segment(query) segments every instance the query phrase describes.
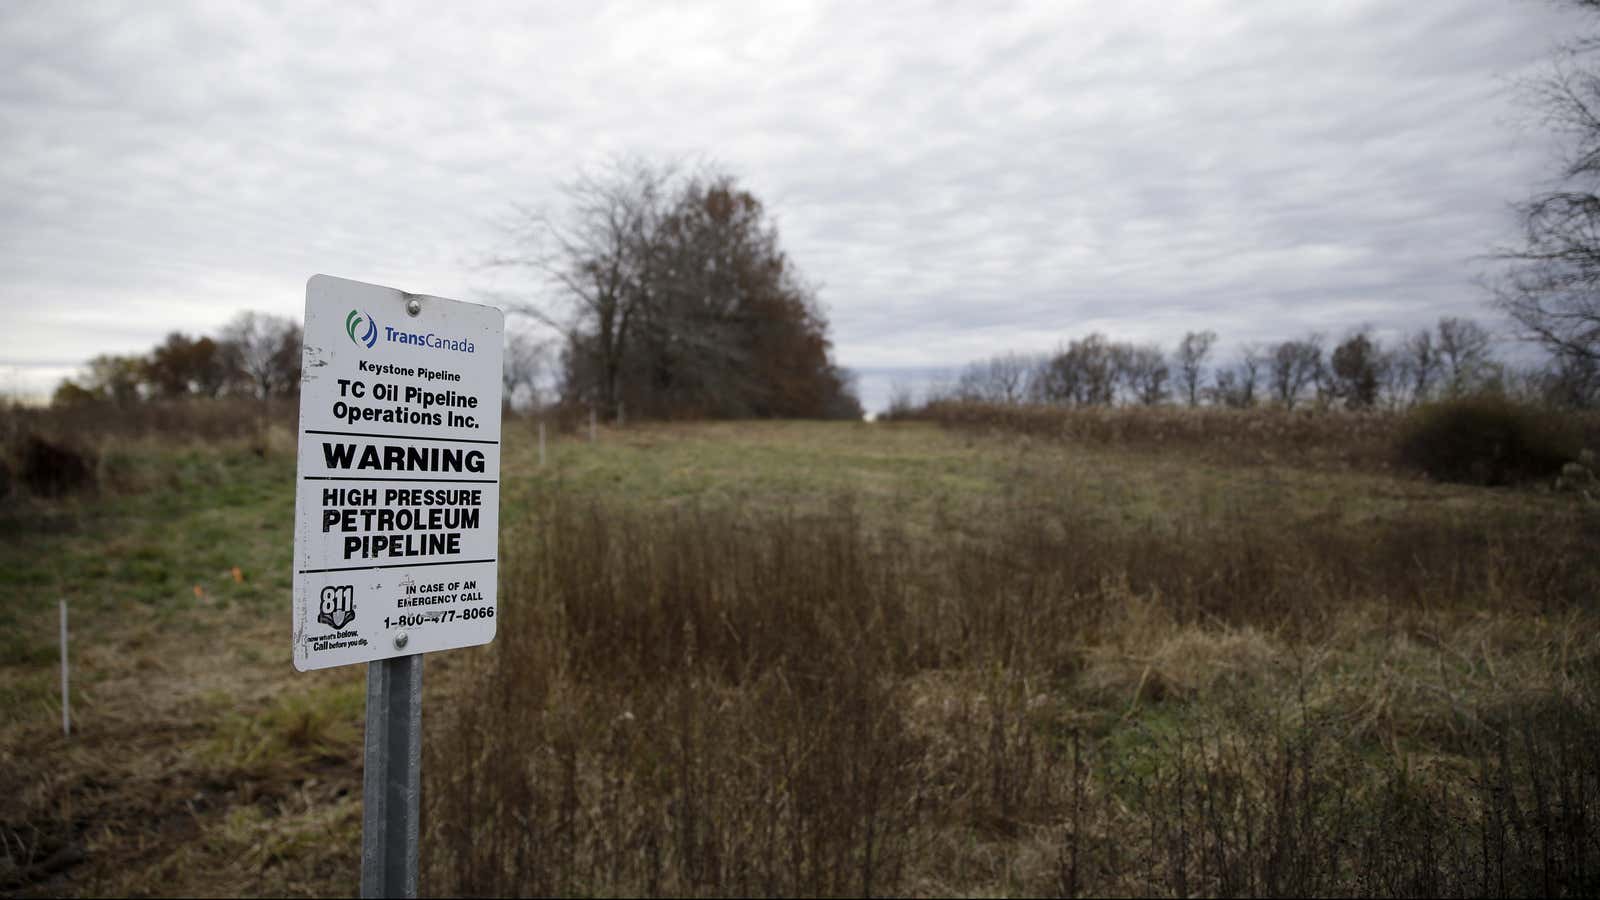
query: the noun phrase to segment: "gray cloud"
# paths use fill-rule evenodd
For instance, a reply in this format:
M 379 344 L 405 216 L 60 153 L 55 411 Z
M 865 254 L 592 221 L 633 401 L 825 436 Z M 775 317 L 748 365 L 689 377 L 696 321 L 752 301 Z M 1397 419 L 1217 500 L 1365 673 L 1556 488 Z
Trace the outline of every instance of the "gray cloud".
M 1234 343 L 1372 322 L 1402 328 L 1445 314 L 1484 314 L 1472 280 L 1480 254 L 1513 236 L 1507 207 L 1549 172 L 1549 147 L 1537 129 L 1520 126 L 1513 81 L 1538 68 L 1574 20 L 1542 3 L 1484 0 L 1444 3 L 1134 2 L 1115 4 L 746 4 L 684 8 L 663 4 L 339 6 L 11 4 L 0 19 L 0 47 L 11 68 L 0 89 L 0 307 L 9 340 L 0 362 L 20 382 L 59 378 L 65 361 L 148 348 L 168 330 L 209 331 L 243 308 L 297 314 L 306 276 L 321 271 L 450 296 L 513 288 L 469 264 L 497 247 L 493 222 L 514 201 L 551 207 L 559 183 L 617 153 L 717 160 L 739 173 L 779 216 L 787 249 L 822 290 L 842 362 L 872 370 L 937 368 L 1006 349 L 1041 350 L 1089 329 L 1169 342 L 1190 327 L 1213 327 Z

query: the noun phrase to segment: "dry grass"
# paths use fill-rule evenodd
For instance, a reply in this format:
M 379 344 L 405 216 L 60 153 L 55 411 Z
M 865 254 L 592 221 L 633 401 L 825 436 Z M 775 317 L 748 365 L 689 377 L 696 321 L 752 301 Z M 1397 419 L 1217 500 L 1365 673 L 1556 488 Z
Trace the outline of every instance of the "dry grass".
M 1576 496 L 1435 485 L 1344 465 L 1239 465 L 1225 453 L 1168 452 L 1157 445 L 1067 442 L 926 425 L 741 423 L 602 429 L 599 444 L 550 437 L 549 465 L 539 469 L 528 422 L 506 426 L 500 637 L 489 648 L 438 654 L 428 660 L 424 888 L 431 893 L 680 894 L 1595 893 L 1600 563 L 1600 520 Z M 99 492 L 11 504 L 0 520 L 0 575 L 12 588 L 0 622 L 0 893 L 32 895 L 103 893 L 330 894 L 353 890 L 359 833 L 360 670 L 294 674 L 285 645 L 293 459 L 284 443 L 104 438 Z M 54 700 L 54 597 L 73 600 L 79 732 L 62 740 Z
M 1248 409 L 1213 407 L 1063 407 L 1039 405 L 1009 405 L 945 401 L 933 403 L 916 413 L 916 417 L 960 429 L 1031 436 L 1042 439 L 1094 445 L 1140 448 L 1197 455 L 1219 460 L 1278 463 L 1347 465 L 1380 469 L 1389 463 L 1402 416 L 1380 411 L 1353 413 L 1340 410 L 1288 410 L 1265 406 Z
M 1301 893 L 1585 893 L 1600 869 L 1600 764 L 1581 749 L 1599 737 L 1593 520 L 1575 508 L 1552 522 L 1499 513 L 1467 522 L 1425 519 L 1369 523 L 1365 531 L 1334 520 L 1288 528 L 1267 509 L 1229 510 L 1161 532 L 1109 524 L 1068 501 L 991 508 L 981 528 L 953 520 L 913 539 L 891 527 L 869 527 L 847 497 L 816 515 L 707 509 L 651 512 L 554 493 L 537 502 L 522 537 L 510 545 L 501 637 L 462 689 L 474 697 L 431 744 L 429 891 L 442 893 L 634 894 Z M 480 822 L 469 834 L 445 823 Z
M 1237 464 L 1283 463 L 1386 471 L 1398 460 L 1399 446 L 1413 418 L 1407 414 L 1380 410 L 1361 412 L 1307 408 L 1289 410 L 1267 405 L 1242 410 L 1222 407 L 1075 407 L 994 404 L 939 400 L 911 413 L 910 417 L 969 432 L 1016 435 L 1083 445 L 1145 450 Z M 1519 414 L 1530 421 L 1560 422 L 1562 432 L 1590 449 L 1600 449 L 1600 415 L 1572 410 L 1549 411 L 1536 417 L 1530 409 Z M 1491 397 L 1472 402 L 1513 411 L 1517 406 Z
M 19 405 L 0 409 L 0 437 L 7 440 L 20 433 L 36 433 L 51 439 L 96 443 L 147 438 L 170 440 L 215 441 L 225 439 L 248 439 L 270 426 L 293 428 L 298 408 L 296 401 L 280 399 L 263 402 L 242 398 L 212 399 L 156 400 L 124 404 L 94 403 L 64 407 L 28 407 Z

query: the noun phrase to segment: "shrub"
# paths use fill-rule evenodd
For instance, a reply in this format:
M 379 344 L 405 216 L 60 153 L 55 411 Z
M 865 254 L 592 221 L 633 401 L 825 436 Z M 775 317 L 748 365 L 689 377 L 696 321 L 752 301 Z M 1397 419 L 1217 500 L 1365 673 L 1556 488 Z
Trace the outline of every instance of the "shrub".
M 57 497 L 94 485 L 95 460 L 90 452 L 49 442 L 35 435 L 28 435 L 23 444 L 21 454 L 20 479 L 36 496 Z
M 1581 448 L 1578 433 L 1560 414 L 1487 394 L 1447 401 L 1418 408 L 1409 415 L 1398 440 L 1399 461 L 1439 480 L 1482 485 L 1502 485 L 1558 475 L 1565 463 L 1577 457 Z

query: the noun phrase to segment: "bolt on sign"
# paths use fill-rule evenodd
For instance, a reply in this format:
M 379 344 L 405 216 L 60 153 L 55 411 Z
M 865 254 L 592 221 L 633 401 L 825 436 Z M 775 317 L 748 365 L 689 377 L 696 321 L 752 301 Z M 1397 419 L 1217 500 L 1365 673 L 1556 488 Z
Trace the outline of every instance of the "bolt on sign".
M 488 643 L 495 633 L 502 372 L 504 316 L 498 309 L 316 274 L 307 284 L 299 429 L 293 593 L 293 660 L 302 671 Z

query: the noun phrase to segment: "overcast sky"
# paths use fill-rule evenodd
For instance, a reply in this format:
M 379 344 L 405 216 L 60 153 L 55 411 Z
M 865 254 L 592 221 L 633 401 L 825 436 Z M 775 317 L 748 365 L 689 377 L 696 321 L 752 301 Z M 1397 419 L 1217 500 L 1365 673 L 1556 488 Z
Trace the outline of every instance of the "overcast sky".
M 897 372 L 945 367 L 1004 350 L 1040 351 L 1092 330 L 1170 344 L 1188 328 L 1213 327 L 1229 345 L 1370 324 L 1397 329 L 1464 314 L 1495 324 L 1474 281 L 1487 251 L 1516 237 L 1508 205 L 1549 181 L 1552 144 L 1518 101 L 1516 79 L 1538 72 L 1576 20 L 1539 0 L 1461 0 L 1306 3 L 1260 0 L 992 3 L 478 4 L 8 3 L 0 10 L 0 335 L 0 390 L 46 391 L 96 353 L 142 353 L 172 330 L 207 334 L 244 309 L 300 316 L 307 276 L 321 272 L 464 300 L 518 287 L 474 265 L 501 246 L 494 226 L 513 202 L 554 209 L 559 185 L 623 152 L 658 160 L 709 159 L 731 170 L 776 213 L 785 249 L 820 290 L 841 364 L 863 370 L 871 407 Z

